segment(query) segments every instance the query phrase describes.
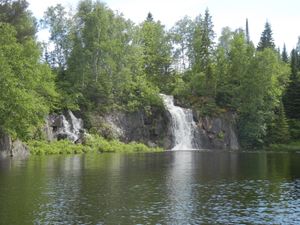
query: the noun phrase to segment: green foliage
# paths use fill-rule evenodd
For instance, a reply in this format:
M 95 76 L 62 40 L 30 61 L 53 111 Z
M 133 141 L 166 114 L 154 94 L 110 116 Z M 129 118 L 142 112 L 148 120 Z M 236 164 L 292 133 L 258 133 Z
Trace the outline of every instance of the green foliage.
M 11 25 L 4 23 L 0 23 L 0 71 L 1 75 L 0 84 L 0 128 L 14 137 L 18 137 L 24 139 L 28 138 L 41 123 L 43 123 L 44 118 L 53 107 L 58 96 L 55 90 L 54 78 L 49 68 L 45 65 L 39 62 L 40 51 L 34 40 L 30 39 L 27 40 L 22 43 L 18 43 L 16 38 L 17 32 Z
M 170 32 L 171 40 L 173 44 L 173 63 L 177 71 L 182 73 L 183 72 L 190 67 L 189 63 L 191 54 L 192 44 L 191 46 L 194 27 L 194 23 L 190 18 L 186 16 L 181 20 L 179 20 L 171 30 Z
M 76 154 L 96 152 L 122 152 L 126 153 L 143 152 L 159 152 L 164 150 L 160 148 L 150 148 L 143 144 L 134 142 L 126 144 L 121 142 L 117 140 L 107 140 L 100 136 L 96 135 L 89 135 L 86 139 L 85 144 L 74 144 L 67 140 L 63 140 L 51 142 L 41 141 L 32 140 L 27 142 L 29 149 L 31 154 L 36 155 L 64 154 Z
M 220 140 L 224 140 L 225 134 L 223 131 L 221 131 L 217 134 L 217 138 Z
M 139 41 L 141 45 L 143 52 L 143 64 L 144 72 L 146 75 L 148 80 L 158 87 L 163 90 L 165 85 L 164 85 L 168 79 L 170 75 L 171 55 L 171 47 L 169 37 L 164 30 L 164 26 L 159 23 L 161 22 L 156 22 L 155 23 L 151 15 L 152 19 L 148 19 L 142 23 L 139 32 Z
M 284 107 L 282 101 L 281 101 L 279 106 L 275 113 L 275 115 L 273 120 L 271 123 L 269 128 L 268 129 L 268 133 L 267 142 L 270 143 L 287 143 L 291 140 L 290 139 L 289 127 L 287 119 L 285 115 Z
M 128 153 L 133 152 L 157 152 L 164 151 L 160 148 L 150 148 L 143 144 L 134 142 L 126 144 L 121 142 L 117 140 L 107 140 L 100 136 L 94 135 L 90 135 L 87 139 L 85 143 L 85 146 L 87 146 L 94 151 L 105 152 L 124 152 Z
M 288 131 L 290 131 L 291 139 L 294 140 L 300 140 L 300 120 L 296 119 L 289 119 L 288 122 L 290 130 Z
M 266 150 L 275 151 L 300 151 L 300 142 L 298 141 L 294 142 L 292 142 L 288 144 L 272 144 L 266 148 L 268 149 Z
M 250 67 L 251 68 L 244 79 L 242 79 L 240 97 L 241 95 L 241 105 L 239 109 L 239 129 L 241 142 L 245 143 L 245 147 L 257 146 L 262 145 L 267 134 L 267 128 L 274 118 L 274 111 L 279 105 L 283 90 L 287 82 L 288 74 L 289 69 L 286 66 L 278 57 L 275 51 L 268 48 L 257 53 L 251 62 Z
M 31 140 L 33 141 L 28 141 L 27 144 L 32 155 L 40 155 L 61 154 L 74 154 L 87 153 L 92 151 L 92 149 L 84 146 L 80 144 L 74 144 L 71 142 L 67 140 L 56 141 L 52 142 L 41 141 Z
M 66 68 L 67 64 L 67 60 L 70 54 L 72 47 L 71 31 L 73 28 L 73 23 L 72 19 L 68 16 L 66 11 L 62 5 L 58 4 L 59 5 L 49 7 L 45 13 L 43 18 L 41 21 L 43 28 L 49 28 L 50 33 L 49 42 L 46 46 L 44 54 L 45 61 L 53 68 L 57 68 L 59 75 L 63 75 L 62 73 Z M 47 46 L 52 45 L 52 50 L 47 50 Z
M 293 49 L 291 53 L 291 68 L 290 81 L 283 98 L 285 108 L 286 112 L 288 118 L 293 119 L 300 119 L 300 74 L 300 62 L 300 56 L 299 52 L 295 49 Z
M 15 36 L 18 42 L 22 43 L 30 39 L 34 38 L 34 36 L 36 32 L 36 24 L 35 19 L 27 9 L 28 7 L 28 2 L 25 0 L 4 0 L 6 1 L 1 1 L 0 6 L 0 22 L 9 24 L 14 27 L 14 28 L 16 32 Z
M 281 57 L 283 62 L 288 63 L 289 61 L 288 55 L 286 50 L 286 46 L 284 43 L 282 54 L 281 52 Z

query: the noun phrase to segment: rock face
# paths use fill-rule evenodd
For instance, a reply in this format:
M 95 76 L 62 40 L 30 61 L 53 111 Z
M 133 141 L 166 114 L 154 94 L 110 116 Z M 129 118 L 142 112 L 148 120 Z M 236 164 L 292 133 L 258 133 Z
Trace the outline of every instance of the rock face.
M 207 116 L 203 117 L 199 117 L 194 114 L 194 119 L 196 122 L 196 126 L 194 137 L 195 144 L 198 148 L 209 149 L 221 149 L 238 150 L 239 146 L 236 129 L 236 114 L 228 112 L 216 117 L 209 117 Z
M 150 146 L 159 146 L 170 150 L 174 145 L 174 139 L 171 128 L 171 115 L 167 110 L 152 109 L 150 114 L 148 114 L 143 111 L 131 112 L 133 113 L 115 112 L 102 116 L 96 114 L 96 113 L 90 116 L 90 122 L 92 125 L 92 129 L 106 138 L 112 139 L 115 138 L 127 143 L 132 141 L 141 142 Z M 238 139 L 236 133 L 236 117 L 234 113 L 228 112 L 216 117 L 204 117 L 198 116 L 194 112 L 194 119 L 196 126 L 193 135 L 193 145 L 198 149 L 220 149 L 235 150 L 239 149 Z
M 27 146 L 19 140 L 12 141 L 11 137 L 9 135 L 5 134 L 1 134 L 0 137 L 0 156 L 5 157 L 11 156 L 16 157 L 26 157 L 30 154 Z
M 152 147 L 156 146 L 160 146 L 166 149 L 170 148 L 172 144 L 172 136 L 170 128 L 170 116 L 168 112 L 157 108 L 153 108 L 149 114 L 144 111 L 139 111 L 130 113 L 120 112 L 114 112 L 106 115 L 102 117 L 101 116 L 93 115 L 90 118 L 90 122 L 95 130 L 103 136 L 107 138 L 117 138 L 122 141 L 127 143 L 133 141 L 140 142 Z
M 58 115 L 56 114 L 52 114 L 48 116 L 45 122 L 44 133 L 48 141 L 67 139 L 75 143 L 81 143 L 84 135 L 83 122 L 80 118 L 75 117 L 73 113 L 69 110 L 63 114 Z

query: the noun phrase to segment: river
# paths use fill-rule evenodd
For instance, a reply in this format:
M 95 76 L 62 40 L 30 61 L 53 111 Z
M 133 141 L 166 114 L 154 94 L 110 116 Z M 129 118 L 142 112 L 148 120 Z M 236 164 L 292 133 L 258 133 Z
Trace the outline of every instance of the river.
M 13 224 L 163 224 L 300 224 L 300 153 L 235 152 L 215 151 L 171 151 L 161 153 L 133 154 L 93 154 L 66 156 L 47 156 L 31 157 L 25 160 L 12 159 L 0 160 L 0 224 L 6 225 Z

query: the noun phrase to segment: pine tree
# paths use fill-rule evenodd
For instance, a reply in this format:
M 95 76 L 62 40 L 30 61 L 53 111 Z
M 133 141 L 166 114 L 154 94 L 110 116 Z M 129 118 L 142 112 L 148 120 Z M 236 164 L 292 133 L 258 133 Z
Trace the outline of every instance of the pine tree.
M 268 130 L 268 137 L 269 143 L 287 143 L 290 139 L 290 135 L 288 121 L 286 117 L 286 116 L 283 103 L 284 102 L 280 101 L 280 104 L 275 115 L 275 118 Z
M 257 50 L 260 51 L 264 50 L 266 48 L 270 48 L 275 50 L 275 46 L 274 41 L 272 35 L 273 34 L 271 29 L 271 25 L 267 22 L 265 24 L 265 28 L 261 35 L 260 42 L 258 43 Z
M 149 12 L 147 16 L 146 21 L 151 22 L 153 22 L 154 18 L 153 20 L 153 16 L 151 12 Z
M 299 70 L 298 66 L 299 62 L 299 54 L 294 48 L 291 53 L 291 69 L 290 82 L 285 94 L 284 99 L 284 103 L 286 111 L 288 118 L 293 119 L 300 119 L 300 87 Z
M 282 54 L 281 52 L 281 57 L 283 62 L 288 63 L 288 55 L 286 50 L 286 46 L 284 43 Z
M 201 66 L 204 70 L 206 72 L 205 70 L 209 70 L 210 65 L 209 65 L 211 62 L 211 58 L 213 50 L 214 41 L 215 34 L 213 30 L 213 27 L 212 18 L 210 14 L 208 9 L 206 9 L 204 19 L 202 22 L 202 29 L 201 56 Z

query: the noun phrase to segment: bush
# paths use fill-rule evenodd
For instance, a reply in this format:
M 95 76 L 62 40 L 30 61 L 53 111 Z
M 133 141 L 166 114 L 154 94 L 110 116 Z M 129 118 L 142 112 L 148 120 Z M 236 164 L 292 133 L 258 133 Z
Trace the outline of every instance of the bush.
M 280 151 L 300 151 L 300 141 L 296 141 L 298 142 L 294 142 L 287 144 L 271 144 L 267 149 L 267 150 Z
M 121 142 L 117 140 L 107 140 L 100 136 L 96 135 L 88 135 L 84 144 L 74 144 L 67 140 L 63 140 L 51 142 L 41 141 L 32 140 L 27 142 L 29 148 L 32 155 L 39 155 L 62 154 L 76 154 L 94 152 L 122 152 L 126 153 L 137 152 L 159 152 L 164 150 L 158 147 L 154 148 L 151 148 L 143 144 L 134 142 L 126 144 Z
M 39 141 L 33 140 L 35 141 L 28 141 L 27 144 L 30 150 L 30 153 L 34 155 L 40 155 L 61 154 L 78 154 L 88 152 L 92 151 L 91 150 L 91 149 L 87 147 L 80 144 L 74 144 L 71 142 L 67 140 L 54 141 L 54 142 Z
M 128 152 L 126 153 L 133 152 L 158 152 L 164 150 L 162 149 L 157 147 L 155 148 L 151 148 L 143 144 L 139 143 L 132 142 L 127 144 L 119 141 L 117 140 L 107 140 L 100 136 L 96 135 L 89 135 L 86 140 L 85 145 L 89 147 L 92 151 L 107 152 Z

